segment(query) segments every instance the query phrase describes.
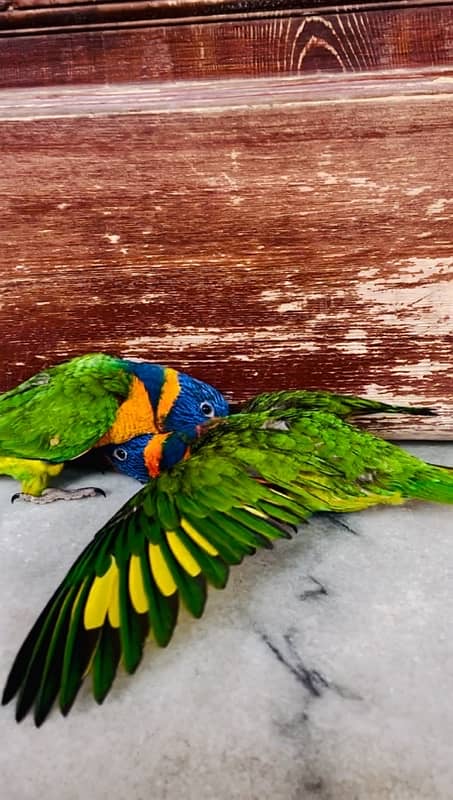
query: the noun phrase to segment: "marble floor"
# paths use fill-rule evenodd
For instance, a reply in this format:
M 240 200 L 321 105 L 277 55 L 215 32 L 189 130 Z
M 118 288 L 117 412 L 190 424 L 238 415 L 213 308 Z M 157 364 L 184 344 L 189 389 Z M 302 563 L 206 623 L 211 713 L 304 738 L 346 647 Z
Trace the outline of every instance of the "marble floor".
M 224 592 L 211 591 L 204 618 L 197 622 L 183 615 L 172 644 L 164 651 L 150 645 L 135 676 L 120 674 L 103 706 L 98 707 L 85 686 L 66 720 L 55 710 L 40 730 L 28 718 L 17 726 L 12 704 L 0 709 L 0 796 L 6 800 L 151 800 L 451 800 L 453 796 L 453 509 L 414 503 L 406 507 L 377 509 L 354 515 L 315 518 L 290 542 L 284 541 L 235 568 Z M 65 473 L 71 485 L 93 483 L 106 489 L 107 497 L 40 507 L 8 502 L 17 485 L 7 478 L 0 479 L 0 678 L 2 683 L 23 637 L 70 564 L 93 533 L 138 487 L 131 479 L 111 474 L 83 476 Z M 453 464 L 453 444 L 415 444 L 410 449 L 436 463 Z

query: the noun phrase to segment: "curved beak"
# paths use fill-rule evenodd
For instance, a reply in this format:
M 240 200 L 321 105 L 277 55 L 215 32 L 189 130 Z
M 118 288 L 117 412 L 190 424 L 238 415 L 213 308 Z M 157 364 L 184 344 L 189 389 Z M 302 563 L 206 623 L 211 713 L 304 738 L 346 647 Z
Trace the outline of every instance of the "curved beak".
M 208 431 L 210 429 L 224 422 L 228 417 L 213 417 L 196 426 L 195 430 L 198 438 Z

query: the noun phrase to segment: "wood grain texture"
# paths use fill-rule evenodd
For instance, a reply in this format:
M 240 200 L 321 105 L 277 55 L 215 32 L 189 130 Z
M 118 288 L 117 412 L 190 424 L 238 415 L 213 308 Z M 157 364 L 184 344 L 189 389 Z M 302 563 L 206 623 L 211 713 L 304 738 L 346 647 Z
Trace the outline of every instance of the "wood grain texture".
M 0 14 L 0 87 L 171 80 L 178 79 L 217 79 L 249 76 L 294 75 L 318 72 L 345 73 L 407 68 L 448 66 L 453 64 L 453 8 L 451 4 L 437 6 L 307 14 L 294 12 L 289 16 L 277 15 L 261 19 L 242 19 L 220 18 L 216 21 L 175 25 L 169 20 L 152 20 L 149 15 L 155 6 L 149 3 L 129 3 L 125 5 L 113 3 L 102 7 L 95 5 L 52 10 L 52 20 L 48 16 L 49 8 Z
M 149 19 L 166 21 L 175 19 L 179 22 L 201 18 L 256 18 L 275 15 L 282 16 L 295 12 L 307 14 L 337 11 L 346 7 L 349 11 L 357 11 L 388 7 L 403 8 L 409 6 L 430 7 L 450 4 L 448 0 L 410 0 L 359 0 L 351 3 L 346 0 L 338 0 L 334 3 L 327 0 L 153 0 L 147 3 L 143 0 L 80 0 L 80 2 L 67 0 L 1 0 L 0 9 L 18 17 L 21 11 L 42 9 L 50 19 L 53 12 L 63 7 L 72 12 L 78 13 L 82 21 L 87 11 L 94 6 L 98 7 L 98 19 L 103 16 L 107 17 L 111 8 L 122 6 L 125 12 L 130 8 L 142 6 Z
M 390 77 L 384 94 L 381 82 L 360 77 L 309 81 L 296 78 L 159 87 L 136 87 L 135 108 L 123 87 L 101 88 L 90 104 L 90 88 L 53 91 L 2 93 L 0 201 L 2 212 L 0 275 L 0 328 L 3 362 L 0 388 L 4 390 L 42 366 L 85 351 L 99 350 L 146 357 L 177 365 L 211 381 L 239 400 L 260 390 L 299 386 L 326 388 L 433 404 L 445 410 L 440 420 L 384 428 L 402 435 L 447 436 L 453 433 L 452 375 L 453 313 L 453 271 L 451 157 L 453 150 L 453 72 L 436 76 Z M 27 104 L 27 118 L 18 113 Z
M 379 2 L 368 0 L 352 3 L 347 0 L 338 0 L 334 3 L 323 0 L 152 0 L 150 12 L 156 18 L 178 18 L 209 17 L 223 15 L 239 16 L 268 14 L 274 12 L 285 13 L 293 10 L 316 11 L 342 7 L 346 6 L 350 9 L 391 5 L 396 7 L 407 5 L 407 0 L 379 0 Z M 11 10 L 17 9 L 44 8 L 60 6 L 72 7 L 77 6 L 89 6 L 95 4 L 99 6 L 112 5 L 126 5 L 125 0 L 112 0 L 108 3 L 103 0 L 81 0 L 78 4 L 67 0 L 5 0 L 4 6 Z M 428 0 L 412 0 L 411 5 L 434 5 Z M 447 4 L 449 0 L 437 0 L 437 5 Z

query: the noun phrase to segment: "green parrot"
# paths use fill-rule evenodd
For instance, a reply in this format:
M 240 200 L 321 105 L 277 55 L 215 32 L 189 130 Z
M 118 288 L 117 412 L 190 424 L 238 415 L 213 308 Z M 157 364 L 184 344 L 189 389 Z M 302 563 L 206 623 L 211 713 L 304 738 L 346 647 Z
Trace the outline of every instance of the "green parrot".
M 20 481 L 21 493 L 13 496 L 36 502 L 47 502 L 57 499 L 70 499 L 97 494 L 101 491 L 91 486 L 76 490 L 46 489 L 50 480 L 61 472 L 66 461 L 75 459 L 90 449 L 109 444 L 119 444 L 139 434 L 189 430 L 213 416 L 222 416 L 228 413 L 228 403 L 215 388 L 177 370 L 144 361 L 120 358 L 100 353 L 81 356 L 42 371 L 10 391 L 0 395 L 0 474 L 6 474 Z
M 31 629 L 16 657 L 5 686 L 2 702 L 7 704 L 17 693 L 16 718 L 19 722 L 33 706 L 36 726 L 43 722 L 57 697 L 62 714 L 67 715 L 86 675 L 91 674 L 94 698 L 101 704 L 111 688 L 120 659 L 127 673 L 134 673 L 141 659 L 144 643 L 150 634 L 159 646 L 168 645 L 176 625 L 180 600 L 195 618 L 203 615 L 208 585 L 222 589 L 227 583 L 229 568 L 260 547 L 269 548 L 275 540 L 290 537 L 298 525 L 316 512 L 353 512 L 379 504 L 399 504 L 412 499 L 453 504 L 453 472 L 426 463 L 398 447 L 359 429 L 329 411 L 279 406 L 272 394 L 267 401 L 255 401 L 261 410 L 239 413 L 199 425 L 191 433 L 165 433 L 133 438 L 121 446 L 127 456 L 141 459 L 150 481 L 102 527 L 75 562 Z

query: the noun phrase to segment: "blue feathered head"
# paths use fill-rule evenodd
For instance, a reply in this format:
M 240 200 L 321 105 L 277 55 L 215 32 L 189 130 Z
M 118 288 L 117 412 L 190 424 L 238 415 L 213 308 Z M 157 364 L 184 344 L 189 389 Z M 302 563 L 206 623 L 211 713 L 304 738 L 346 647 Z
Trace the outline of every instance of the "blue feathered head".
M 107 445 L 99 448 L 101 453 L 106 456 L 108 460 L 116 470 L 144 483 L 157 476 L 161 471 L 169 469 L 184 458 L 188 450 L 189 437 L 184 434 L 151 434 L 134 437 L 119 445 Z M 194 430 L 192 439 L 197 436 Z
M 189 375 L 169 368 L 147 362 L 126 361 L 127 367 L 146 387 L 154 411 L 158 431 L 163 432 L 168 431 L 186 433 L 190 433 L 199 425 L 214 417 L 223 417 L 228 415 L 229 410 L 227 401 L 216 388 Z

